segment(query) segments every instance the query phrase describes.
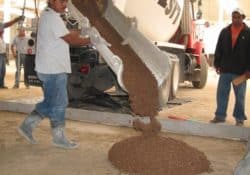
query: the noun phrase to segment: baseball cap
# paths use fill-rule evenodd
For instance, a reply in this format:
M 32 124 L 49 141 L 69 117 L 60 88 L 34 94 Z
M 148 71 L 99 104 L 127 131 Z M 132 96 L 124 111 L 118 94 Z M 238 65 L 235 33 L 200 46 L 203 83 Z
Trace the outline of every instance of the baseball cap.
M 232 12 L 233 13 L 238 13 L 243 16 L 244 19 L 245 17 L 245 15 L 243 10 L 239 8 L 235 8 Z

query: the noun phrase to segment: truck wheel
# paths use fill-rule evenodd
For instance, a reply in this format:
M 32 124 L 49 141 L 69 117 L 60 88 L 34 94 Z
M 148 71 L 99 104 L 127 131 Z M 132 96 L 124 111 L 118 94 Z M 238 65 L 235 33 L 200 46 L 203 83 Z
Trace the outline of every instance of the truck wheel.
M 197 88 L 201 89 L 205 87 L 207 81 L 208 71 L 208 65 L 206 59 L 204 55 L 202 55 L 201 58 L 201 64 L 200 77 L 200 81 L 192 81 L 193 86 L 196 88 Z
M 169 96 L 169 100 L 173 100 L 176 96 L 179 86 L 180 76 L 180 65 L 179 60 L 175 61 L 174 60 L 173 65 L 171 71 L 171 84 Z
M 85 92 L 81 87 L 81 81 L 82 81 L 80 77 L 81 76 L 80 73 L 78 74 L 69 74 L 68 78 L 68 82 L 67 86 L 68 96 L 69 100 L 76 100 L 81 98 Z

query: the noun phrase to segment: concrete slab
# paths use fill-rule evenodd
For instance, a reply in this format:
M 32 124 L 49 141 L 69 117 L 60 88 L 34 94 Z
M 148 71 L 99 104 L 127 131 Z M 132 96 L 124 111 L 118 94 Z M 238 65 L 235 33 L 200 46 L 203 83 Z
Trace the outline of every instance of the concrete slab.
M 211 124 L 200 121 L 184 120 L 180 120 L 164 118 L 159 118 L 160 124 L 161 122 L 163 132 L 169 132 L 181 134 L 199 136 L 219 138 L 227 139 L 246 140 L 250 135 L 250 128 L 245 127 L 241 127 L 225 124 Z M 117 113 L 93 111 L 80 109 L 67 108 L 66 115 L 67 119 L 86 122 L 96 123 L 110 125 L 120 126 L 131 127 L 132 121 L 136 118 L 131 115 Z M 14 112 L 27 113 L 31 112 L 34 108 L 35 102 L 40 99 L 33 99 L 29 100 L 25 99 L 17 99 L 19 100 L 0 101 L 0 110 L 9 111 Z M 148 122 L 147 118 L 141 118 L 144 122 Z

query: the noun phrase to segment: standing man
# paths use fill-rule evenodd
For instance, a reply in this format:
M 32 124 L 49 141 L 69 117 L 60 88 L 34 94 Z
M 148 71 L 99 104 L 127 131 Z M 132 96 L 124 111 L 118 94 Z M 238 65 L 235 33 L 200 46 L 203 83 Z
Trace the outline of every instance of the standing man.
M 4 41 L 3 36 L 4 31 L 0 31 L 0 89 L 8 89 L 7 85 L 6 87 L 4 83 L 4 82 L 6 70 L 6 45 Z
M 71 65 L 70 60 L 69 45 L 77 45 L 82 46 L 90 43 L 90 38 L 81 38 L 78 32 L 68 30 L 60 16 L 60 14 L 65 12 L 66 7 L 68 0 L 48 0 L 48 7 L 41 13 L 38 26 L 36 58 L 35 59 L 36 70 L 39 78 L 42 81 L 44 97 L 43 101 L 37 104 L 33 112 L 27 116 L 18 129 L 19 133 L 27 139 L 30 143 L 35 144 L 36 142 L 32 135 L 33 130 L 44 117 L 48 117 L 52 128 L 53 144 L 58 147 L 66 149 L 74 149 L 79 145 L 67 139 L 64 134 L 65 122 L 65 111 L 68 104 L 67 87 L 67 74 L 71 72 Z
M 29 38 L 27 37 L 26 36 L 24 28 L 19 28 L 18 31 L 18 35 L 14 38 L 12 43 L 11 46 L 11 50 L 13 55 L 15 59 L 16 66 L 15 81 L 13 88 L 19 88 L 20 80 L 21 70 L 22 66 L 24 68 L 26 53 L 27 55 L 28 46 L 28 42 Z M 28 88 L 30 87 L 26 84 L 25 84 L 26 88 Z M 25 83 L 25 81 L 23 82 Z
M 247 25 L 243 21 L 245 16 L 242 10 L 237 8 L 232 13 L 232 23 L 223 29 L 220 33 L 215 52 L 215 57 L 214 64 L 216 71 L 219 75 L 219 80 L 217 88 L 217 108 L 215 114 L 215 118 L 209 122 L 214 123 L 221 123 L 225 122 L 227 114 L 226 114 L 231 86 L 232 85 L 234 91 L 235 97 L 235 104 L 233 113 L 233 117 L 235 118 L 237 126 L 242 126 L 247 118 L 245 114 L 245 103 L 246 85 L 246 81 L 237 86 L 233 85 L 232 82 L 233 79 L 240 75 L 250 71 L 250 30 Z
M 18 17 L 8 22 L 4 23 L 1 23 L 0 21 L 0 89 L 7 89 L 7 88 L 4 83 L 5 76 L 6 70 L 6 45 L 3 38 L 4 28 L 10 27 L 11 26 L 17 22 L 21 20 L 24 20 L 24 17 Z

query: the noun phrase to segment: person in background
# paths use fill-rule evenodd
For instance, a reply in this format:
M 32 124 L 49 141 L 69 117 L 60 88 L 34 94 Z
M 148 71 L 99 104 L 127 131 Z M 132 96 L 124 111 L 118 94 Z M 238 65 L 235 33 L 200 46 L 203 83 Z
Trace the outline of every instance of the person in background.
M 70 60 L 69 45 L 82 46 L 90 44 L 90 39 L 80 37 L 79 32 L 73 31 L 69 31 L 60 16 L 60 14 L 65 12 L 66 7 L 68 0 L 48 0 L 48 6 L 42 12 L 39 20 L 36 44 L 35 71 L 36 70 L 38 77 L 42 82 L 44 98 L 42 102 L 36 104 L 35 108 L 24 120 L 18 128 L 20 134 L 27 139 L 27 141 L 33 144 L 37 143 L 32 134 L 33 130 L 37 127 L 38 123 L 46 117 L 50 119 L 50 124 L 52 129 L 53 143 L 56 147 L 67 149 L 73 149 L 78 147 L 78 144 L 67 139 L 64 133 L 65 127 L 65 111 L 68 104 L 67 85 L 67 81 L 68 73 L 71 73 L 71 65 Z
M 235 103 L 234 107 L 233 116 L 235 118 L 237 126 L 242 126 L 247 118 L 245 112 L 246 81 L 237 86 L 232 83 L 233 79 L 242 74 L 246 73 L 250 71 L 250 30 L 247 25 L 243 22 L 245 15 L 241 9 L 237 8 L 232 13 L 232 23 L 223 29 L 220 34 L 218 40 L 216 47 L 214 64 L 216 71 L 219 75 L 219 79 L 217 89 L 217 97 L 216 95 L 217 103 L 217 108 L 215 112 L 215 117 L 209 122 L 214 123 L 221 123 L 225 122 L 226 117 L 228 113 L 226 113 L 228 105 L 230 91 L 232 86 L 234 91 L 235 97 Z
M 21 20 L 24 20 L 24 17 L 20 16 L 21 17 L 18 17 L 8 22 L 4 23 L 1 23 L 0 21 L 0 89 L 6 89 L 9 87 L 5 86 L 4 80 L 5 78 L 6 68 L 6 58 L 7 60 L 6 53 L 6 45 L 3 38 L 4 30 L 4 28 L 10 27 L 11 26 L 17 22 Z
M 27 53 L 28 43 L 29 38 L 25 36 L 27 35 L 26 34 L 24 28 L 19 28 L 18 30 L 18 34 L 13 40 L 13 41 L 11 45 L 11 51 L 15 59 L 16 66 L 15 81 L 13 88 L 19 88 L 20 81 L 21 69 L 22 68 L 24 68 L 25 58 Z M 24 81 L 26 88 L 29 88 L 29 85 Z
M 6 89 L 9 87 L 5 86 L 5 85 L 4 81 L 6 72 L 6 45 L 3 38 L 3 32 L 4 34 L 3 30 L 1 33 L 0 31 L 0 89 Z

